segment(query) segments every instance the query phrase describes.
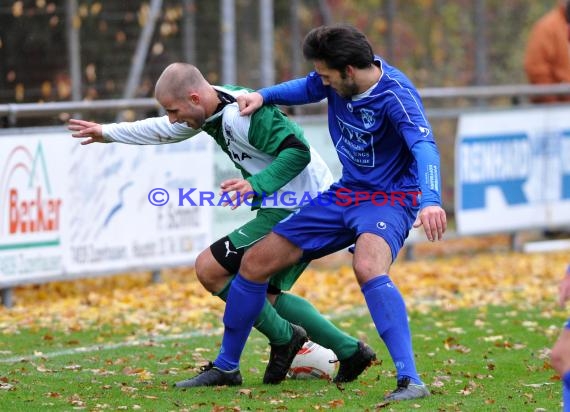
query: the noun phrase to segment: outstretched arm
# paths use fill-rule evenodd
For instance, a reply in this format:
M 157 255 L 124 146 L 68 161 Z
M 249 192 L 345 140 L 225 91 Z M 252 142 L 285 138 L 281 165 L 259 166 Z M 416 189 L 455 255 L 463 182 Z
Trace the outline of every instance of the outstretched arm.
M 269 87 L 263 88 L 256 92 L 237 97 L 237 100 L 241 116 L 250 115 L 264 104 L 293 105 L 298 105 L 317 102 L 325 98 L 325 90 L 320 78 L 316 73 L 312 72 L 306 77 L 285 82 Z
M 126 122 L 106 124 L 101 124 L 75 119 L 71 119 L 69 123 L 69 129 L 75 132 L 72 136 L 79 138 L 89 138 L 81 144 L 88 144 L 96 142 L 116 142 L 128 144 L 147 145 L 174 143 L 190 138 L 201 132 L 200 130 L 193 129 L 182 123 L 170 123 L 167 116 L 162 116 L 131 122 Z

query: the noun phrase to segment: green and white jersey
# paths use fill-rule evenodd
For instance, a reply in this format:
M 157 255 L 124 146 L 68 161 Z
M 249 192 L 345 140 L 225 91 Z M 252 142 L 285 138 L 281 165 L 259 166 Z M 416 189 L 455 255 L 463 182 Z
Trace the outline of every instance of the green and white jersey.
M 293 135 L 308 147 L 301 128 L 289 119 L 275 106 L 265 105 L 251 116 L 241 116 L 237 103 L 226 104 L 222 110 L 207 119 L 201 130 L 195 130 L 182 123 L 170 123 L 167 116 L 146 119 L 134 122 L 126 122 L 103 125 L 103 136 L 109 141 L 131 144 L 160 144 L 175 143 L 192 137 L 203 130 L 213 137 L 216 142 L 240 171 L 243 177 L 249 181 L 256 193 L 274 194 L 277 199 L 291 198 L 292 195 L 299 200 L 303 197 L 309 196 L 313 197 L 329 188 L 333 181 L 332 175 L 326 164 L 314 149 L 310 148 L 310 162 L 301 172 L 295 175 L 287 171 L 287 161 L 295 162 L 295 158 L 284 154 L 287 150 L 280 152 L 280 147 L 286 138 Z M 269 201 L 262 204 L 261 208 L 278 208 L 295 209 L 299 207 L 299 202 L 277 202 Z M 230 86 L 223 87 L 215 86 L 216 90 L 235 97 L 242 93 L 246 93 L 248 89 Z

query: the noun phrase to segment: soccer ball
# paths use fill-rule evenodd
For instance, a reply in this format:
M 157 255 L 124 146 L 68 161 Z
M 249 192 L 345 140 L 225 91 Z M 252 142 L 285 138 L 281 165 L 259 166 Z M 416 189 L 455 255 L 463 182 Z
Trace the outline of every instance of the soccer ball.
M 337 358 L 333 351 L 311 341 L 307 341 L 298 352 L 293 361 L 287 376 L 293 379 L 323 379 L 332 380 L 337 364 Z

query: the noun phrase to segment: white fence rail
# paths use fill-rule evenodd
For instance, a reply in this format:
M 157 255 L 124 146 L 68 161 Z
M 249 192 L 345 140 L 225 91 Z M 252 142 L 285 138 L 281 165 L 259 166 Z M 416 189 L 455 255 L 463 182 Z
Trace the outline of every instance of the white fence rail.
M 117 111 L 131 109 L 158 109 L 158 103 L 153 98 L 136 98 L 132 99 L 82 101 L 53 102 L 45 103 L 20 103 L 0 104 L 0 117 L 8 117 L 8 126 L 15 125 L 18 118 L 37 117 L 44 115 L 52 115 L 62 113 L 87 113 L 107 111 Z M 570 95 L 570 83 L 551 85 L 516 85 L 482 86 L 440 88 L 424 88 L 419 90 L 423 99 L 436 99 L 440 101 L 463 99 L 475 99 L 482 100 L 503 97 L 515 99 L 524 99 L 535 96 L 552 95 Z M 477 105 L 447 109 L 434 107 L 428 107 L 428 111 L 431 117 L 447 117 L 456 118 L 462 113 Z
M 183 186 L 210 189 L 233 167 L 214 147 L 209 139 L 165 146 L 138 147 L 119 145 L 93 145 L 81 149 L 63 126 L 56 128 L 0 128 L 0 297 L 5 305 L 10 306 L 12 288 L 18 285 L 76 278 L 137 269 L 147 271 L 175 265 L 192 264 L 198 252 L 213 239 L 249 217 L 247 209 L 228 217 L 214 208 L 175 208 L 151 206 L 147 198 L 150 189 L 167 185 L 173 190 Z M 570 94 L 570 85 L 538 86 L 523 85 L 445 89 L 435 88 L 421 90 L 424 99 L 475 99 L 479 100 L 468 107 L 435 108 L 431 105 L 430 116 L 444 118 L 466 117 L 469 121 L 460 122 L 457 141 L 456 190 L 456 211 L 459 225 L 457 235 L 500 231 L 515 232 L 519 229 L 538 228 L 553 220 L 558 225 L 570 225 L 570 139 L 570 106 L 516 106 L 496 110 L 478 99 L 522 97 L 556 93 Z M 154 99 L 125 99 L 119 100 L 0 105 L 0 116 L 8 117 L 8 124 L 16 124 L 18 119 L 69 112 L 85 114 L 133 109 L 158 109 Z M 338 159 L 329 141 L 325 120 L 321 117 L 296 117 L 333 171 L 339 174 Z M 486 149 L 476 148 L 492 155 L 492 149 L 502 150 L 497 163 L 478 163 L 464 157 L 477 145 L 488 144 Z M 501 217 L 524 215 L 529 219 L 502 219 L 501 223 L 510 222 L 508 227 L 499 227 L 491 221 L 499 208 Z M 496 145 L 496 140 L 510 144 L 515 140 L 525 157 Z M 519 204 L 509 204 L 512 186 L 519 189 L 518 196 L 530 201 Z M 554 134 L 558 140 L 541 151 L 537 151 L 539 139 L 551 140 Z M 481 199 L 470 197 L 467 205 L 461 191 L 477 189 Z M 542 197 L 535 195 L 528 182 L 548 195 Z M 530 221 L 539 209 L 546 220 Z M 409 246 L 421 240 L 417 233 L 410 237 Z M 540 178 L 548 171 L 553 180 Z M 485 175 L 488 180 L 472 181 Z M 555 177 L 552 164 L 558 165 Z

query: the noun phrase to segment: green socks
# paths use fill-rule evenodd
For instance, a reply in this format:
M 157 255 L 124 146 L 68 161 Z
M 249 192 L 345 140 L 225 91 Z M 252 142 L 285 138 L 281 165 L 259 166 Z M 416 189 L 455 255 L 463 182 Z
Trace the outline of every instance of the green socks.
M 347 359 L 358 351 L 358 340 L 343 332 L 321 314 L 309 301 L 290 293 L 280 293 L 273 307 L 266 298 L 262 311 L 256 320 L 254 327 L 269 339 L 270 344 L 281 345 L 288 343 L 292 337 L 291 323 L 301 326 L 306 330 L 310 339 L 324 347 L 331 349 L 337 356 L 339 360 Z M 214 295 L 226 301 L 231 279 L 223 289 Z
M 348 358 L 358 351 L 358 340 L 343 332 L 327 319 L 308 301 L 298 296 L 288 293 L 281 293 L 275 303 L 275 308 L 280 316 L 292 323 L 303 327 L 311 340 L 323 346 L 332 350 L 337 356 L 340 361 Z
M 260 332 L 268 338 L 270 343 L 274 345 L 282 345 L 287 343 L 291 340 L 293 332 L 289 322 L 281 317 L 276 310 L 266 298 L 261 312 L 255 322 L 254 327 Z M 231 281 L 230 279 L 222 290 L 214 294 L 224 301 L 226 301 Z

